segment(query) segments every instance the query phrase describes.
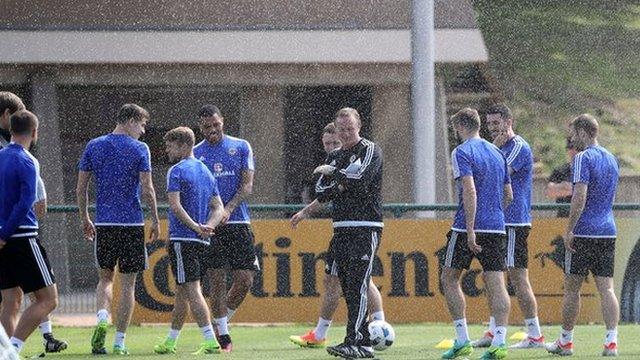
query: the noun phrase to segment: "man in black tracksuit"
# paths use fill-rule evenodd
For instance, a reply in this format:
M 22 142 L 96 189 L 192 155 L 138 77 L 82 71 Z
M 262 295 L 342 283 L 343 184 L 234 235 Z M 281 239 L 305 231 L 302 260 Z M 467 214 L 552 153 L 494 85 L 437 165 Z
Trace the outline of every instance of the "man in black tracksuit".
M 334 233 L 326 258 L 327 266 L 337 270 L 348 309 L 347 333 L 343 344 L 327 347 L 327 351 L 332 355 L 347 358 L 373 358 L 374 354 L 370 343 L 367 316 L 367 292 L 374 258 L 379 244 L 383 226 L 381 189 L 382 183 L 382 154 L 380 148 L 370 141 L 360 137 L 361 120 L 357 110 L 350 108 L 344 108 L 337 112 L 335 123 L 337 133 L 343 143 L 342 147 L 330 153 L 324 165 L 320 165 L 314 172 L 321 174 L 316 186 L 316 199 L 291 218 L 291 222 L 294 227 L 303 219 L 308 217 L 325 202 L 333 201 L 333 223 Z

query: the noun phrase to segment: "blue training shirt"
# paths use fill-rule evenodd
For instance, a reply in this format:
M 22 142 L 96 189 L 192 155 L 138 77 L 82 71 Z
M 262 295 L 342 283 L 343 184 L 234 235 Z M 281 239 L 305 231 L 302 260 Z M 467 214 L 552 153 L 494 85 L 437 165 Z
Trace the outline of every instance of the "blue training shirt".
M 507 160 L 507 165 L 514 170 L 510 175 L 513 192 L 513 200 L 505 210 L 505 225 L 512 226 L 531 226 L 531 203 L 532 191 L 533 169 L 533 157 L 531 149 L 528 144 L 521 136 L 518 135 L 508 140 L 501 148 Z
M 573 163 L 573 183 L 587 183 L 587 193 L 585 207 L 574 228 L 573 232 L 576 237 L 601 238 L 615 238 L 617 233 L 612 209 L 618 181 L 619 171 L 617 160 L 609 151 L 598 145 L 594 145 L 575 155 Z
M 218 183 L 218 187 L 223 204 L 227 204 L 236 194 L 242 183 L 242 172 L 246 170 L 253 171 L 255 170 L 253 154 L 250 144 L 245 140 L 226 135 L 217 143 L 213 144 L 205 140 L 194 147 L 194 153 L 195 157 L 203 162 L 210 170 Z M 243 200 L 234 211 L 227 222 L 228 224 L 239 223 L 250 224 L 250 217 L 247 203 Z
M 93 172 L 96 185 L 96 225 L 123 226 L 142 226 L 144 217 L 140 200 L 140 189 L 139 172 L 151 172 L 150 152 L 147 145 L 124 134 L 109 134 L 91 140 L 87 145 L 79 163 L 79 170 L 86 172 Z
M 169 169 L 167 176 L 167 193 L 180 192 L 180 203 L 192 220 L 199 224 L 204 224 L 208 220 L 210 212 L 209 205 L 211 198 L 219 195 L 217 184 L 215 179 L 207 167 L 201 161 L 197 160 L 193 157 L 189 157 L 180 161 Z M 191 241 L 209 244 L 210 242 L 209 238 L 205 239 L 200 238 L 197 233 L 180 221 L 172 210 L 168 211 L 169 225 L 169 237 L 170 241 Z
M 452 230 L 460 232 L 466 232 L 466 224 L 463 204 L 462 185 L 461 177 L 472 176 L 475 184 L 477 201 L 474 231 L 482 233 L 496 233 L 505 234 L 505 220 L 502 205 L 504 190 L 504 185 L 510 183 L 507 167 L 506 160 L 502 152 L 494 145 L 483 139 L 477 138 L 470 138 L 455 148 L 451 156 L 454 177 L 457 181 L 459 204 L 454 220 Z
M 33 209 L 33 205 L 36 199 L 37 188 L 36 184 L 39 177 L 39 164 L 36 158 L 19 144 L 11 143 L 0 151 L 0 239 L 10 241 L 16 238 L 33 237 L 38 236 L 38 222 Z

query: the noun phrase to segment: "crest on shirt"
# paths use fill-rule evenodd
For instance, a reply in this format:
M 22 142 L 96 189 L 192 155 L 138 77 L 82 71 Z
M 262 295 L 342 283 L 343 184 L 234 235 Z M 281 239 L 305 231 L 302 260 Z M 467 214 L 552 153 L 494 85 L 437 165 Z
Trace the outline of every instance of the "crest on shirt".
M 221 173 L 223 170 L 223 165 L 220 163 L 215 163 L 213 167 L 214 171 L 214 172 L 219 173 Z
M 354 156 L 353 154 L 350 158 L 350 162 L 353 163 L 355 161 L 356 157 L 355 153 Z
M 204 161 L 205 159 L 205 157 L 204 156 L 200 156 L 199 159 L 200 161 Z
M 231 156 L 233 156 L 237 153 L 237 149 L 235 148 L 229 148 L 228 150 L 228 154 Z

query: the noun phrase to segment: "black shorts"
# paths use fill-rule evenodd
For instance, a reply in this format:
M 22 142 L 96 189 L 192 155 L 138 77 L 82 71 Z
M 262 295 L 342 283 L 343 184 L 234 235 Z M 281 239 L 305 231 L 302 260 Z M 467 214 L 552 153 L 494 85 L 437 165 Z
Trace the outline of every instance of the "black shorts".
M 169 254 L 172 270 L 176 283 L 180 285 L 188 282 L 192 282 L 201 280 L 206 272 L 207 256 L 210 245 L 202 243 L 190 241 L 172 241 L 169 247 Z
M 476 243 L 482 247 L 482 251 L 476 255 L 468 248 L 467 241 L 467 234 L 463 232 L 459 232 L 450 230 L 447 235 L 446 255 L 443 266 L 458 269 L 469 269 L 474 256 L 478 259 L 482 267 L 483 271 L 505 271 L 505 258 L 506 252 L 505 245 L 506 235 L 497 233 L 484 233 L 476 232 Z
M 382 234 L 382 228 L 376 227 L 350 227 L 346 228 L 335 228 L 334 233 L 325 256 L 325 273 L 334 276 L 338 276 L 338 263 L 342 258 L 343 261 L 368 260 L 363 258 L 371 253 L 375 254 L 380 245 Z M 376 247 L 372 252 L 371 243 L 376 243 Z M 349 260 L 344 258 L 349 256 Z
M 527 226 L 506 226 L 507 237 L 506 260 L 506 268 L 513 268 L 528 269 L 528 244 L 527 240 L 531 229 Z
M 97 266 L 102 269 L 114 270 L 117 263 L 120 273 L 132 273 L 142 271 L 148 269 L 148 260 L 144 237 L 144 226 L 104 226 L 100 225 L 96 226 L 95 253 Z
M 613 277 L 614 273 L 615 249 L 615 238 L 574 238 L 574 242 L 575 254 L 565 249 L 565 274 L 570 274 L 587 276 L 590 271 L 594 276 L 605 277 Z
M 0 251 L 0 289 L 8 289 L 16 287 L 20 287 L 24 293 L 29 293 L 46 287 L 55 284 L 55 278 L 47 257 L 46 251 L 42 246 L 38 238 L 20 238 L 18 239 L 10 239 Z
M 249 224 L 227 224 L 216 227 L 215 234 L 211 240 L 211 246 L 209 247 L 208 268 L 215 269 L 227 268 L 233 270 L 247 270 L 260 271 L 259 262 L 255 252 L 254 241 L 254 237 Z

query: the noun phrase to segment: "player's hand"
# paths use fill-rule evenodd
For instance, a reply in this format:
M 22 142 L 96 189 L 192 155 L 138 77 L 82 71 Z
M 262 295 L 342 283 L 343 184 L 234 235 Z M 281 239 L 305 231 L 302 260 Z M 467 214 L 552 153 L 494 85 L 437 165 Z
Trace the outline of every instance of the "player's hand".
M 333 166 L 325 164 L 326 165 L 321 165 L 315 168 L 313 172 L 313 174 L 314 174 L 318 173 L 326 176 L 331 175 L 333 174 L 336 168 Z
M 307 217 L 307 216 L 304 210 L 301 210 L 293 215 L 290 220 L 291 226 L 294 229 L 296 229 L 298 224 L 304 219 Z
M 150 234 L 149 239 L 152 241 L 156 241 L 159 237 L 159 232 L 160 232 L 159 228 L 159 224 L 158 222 L 154 222 L 152 221 L 150 229 Z
M 220 225 L 222 225 L 226 224 L 230 217 L 232 212 L 233 211 L 226 208 L 223 211 L 221 220 L 220 221 Z
M 497 146 L 497 147 L 501 147 L 508 141 L 508 137 L 507 132 L 503 130 L 493 139 L 493 144 Z
M 2 239 L 0 239 L 0 250 L 6 245 L 6 241 Z
M 482 247 L 476 243 L 476 239 L 475 232 L 472 231 L 467 233 L 467 242 L 468 247 L 474 254 L 478 254 L 482 251 Z
M 206 224 L 200 224 L 198 225 L 198 229 L 197 231 L 200 237 L 205 238 L 207 238 L 213 235 L 214 235 L 214 227 L 211 226 Z
M 87 218 L 83 220 L 83 233 L 86 240 L 90 241 L 94 241 L 94 240 L 96 236 L 96 230 L 94 225 L 92 221 L 88 218 Z
M 577 252 L 576 251 L 574 247 L 574 234 L 571 232 L 567 232 L 564 237 L 564 241 L 565 249 L 573 253 Z

